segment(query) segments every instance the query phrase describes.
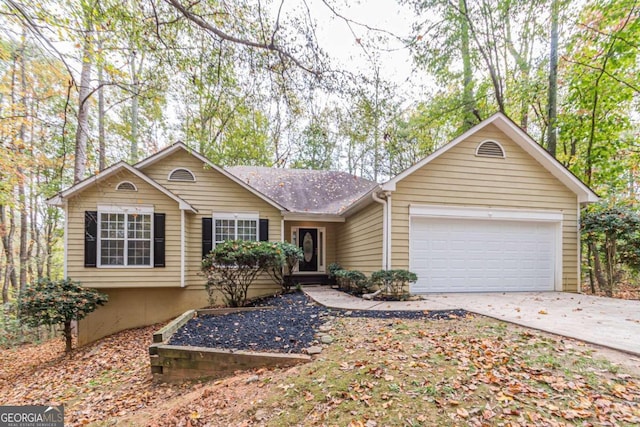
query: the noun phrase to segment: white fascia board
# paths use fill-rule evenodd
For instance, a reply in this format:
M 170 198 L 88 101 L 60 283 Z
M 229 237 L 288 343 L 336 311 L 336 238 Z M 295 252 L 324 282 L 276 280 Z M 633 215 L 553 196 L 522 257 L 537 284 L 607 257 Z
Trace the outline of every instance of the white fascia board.
M 547 222 L 555 222 L 562 221 L 564 214 L 560 211 L 532 210 L 528 210 L 497 208 L 471 207 L 451 206 L 422 205 L 409 205 L 409 214 L 413 217 L 426 217 L 441 218 L 464 219 L 501 220 L 526 221 Z
M 58 193 L 58 194 L 50 199 L 51 203 L 59 203 L 88 187 L 98 182 L 108 178 L 118 172 L 124 169 L 136 176 L 161 192 L 178 203 L 181 210 L 185 210 L 197 213 L 197 209 L 190 205 L 190 204 L 138 170 L 126 163 L 121 161 L 104 170 L 96 175 L 86 179 L 71 187 Z
M 555 177 L 578 196 L 578 203 L 591 203 L 596 202 L 600 199 L 591 189 L 554 158 L 525 132 L 510 120 L 505 117 L 499 116 L 502 120 L 495 120 L 495 125 L 544 167 Z
M 377 185 L 374 187 L 354 202 L 346 209 L 339 214 L 342 217 L 347 217 L 353 213 L 357 212 L 362 208 L 369 205 L 369 204 L 373 203 L 374 199 L 372 198 L 372 194 L 377 193 L 381 190 L 381 185 Z
M 339 215 L 328 214 L 298 213 L 293 212 L 287 213 L 283 212 L 283 217 L 285 221 L 307 221 L 330 222 L 341 223 L 345 222 L 345 218 Z

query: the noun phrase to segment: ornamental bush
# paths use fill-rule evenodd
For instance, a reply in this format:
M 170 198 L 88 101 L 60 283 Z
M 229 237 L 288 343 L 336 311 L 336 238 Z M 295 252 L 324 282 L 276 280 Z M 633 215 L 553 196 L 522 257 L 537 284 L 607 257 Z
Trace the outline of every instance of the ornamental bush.
M 370 288 L 370 283 L 366 276 L 362 272 L 355 270 L 345 270 L 341 269 L 333 272 L 339 288 L 360 295 L 366 292 Z
M 272 263 L 267 270 L 267 272 L 276 283 L 282 287 L 283 292 L 287 293 L 291 290 L 293 283 L 291 275 L 294 268 L 303 256 L 302 249 L 296 245 L 285 242 L 274 242 L 269 244 L 272 246 L 276 253 L 272 258 Z
M 26 287 L 19 296 L 19 315 L 22 321 L 33 328 L 42 325 L 54 325 L 63 324 L 63 334 L 65 338 L 67 354 L 72 348 L 72 333 L 71 322 L 82 319 L 108 301 L 108 296 L 93 289 L 82 287 L 80 283 L 67 279 L 55 281 L 46 278 Z
M 381 289 L 384 295 L 394 299 L 401 300 L 407 298 L 409 294 L 408 291 L 410 283 L 415 283 L 417 280 L 417 275 L 407 270 L 400 269 L 398 270 L 380 270 L 371 274 L 371 283 Z
M 215 291 L 220 291 L 228 306 L 239 307 L 246 305 L 249 287 L 261 273 L 266 273 L 273 270 L 277 264 L 282 267 L 284 260 L 284 255 L 279 245 L 269 242 L 231 240 L 218 244 L 202 262 L 202 271 L 205 275 L 207 281 L 205 286 L 209 297 L 209 304 L 215 304 Z

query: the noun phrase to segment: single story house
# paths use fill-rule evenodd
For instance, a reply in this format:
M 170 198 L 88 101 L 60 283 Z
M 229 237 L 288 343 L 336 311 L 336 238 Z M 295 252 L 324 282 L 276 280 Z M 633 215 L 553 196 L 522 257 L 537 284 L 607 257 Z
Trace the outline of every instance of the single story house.
M 580 291 L 579 220 L 581 205 L 598 200 L 597 195 L 559 163 L 505 115 L 497 113 L 382 185 L 343 172 L 281 169 L 247 166 L 221 168 L 180 142 L 170 146 L 132 166 L 122 161 L 59 193 L 48 202 L 64 209 L 66 217 L 64 235 L 64 275 L 108 294 L 111 301 L 79 323 L 80 343 L 88 342 L 122 329 L 161 322 L 192 308 L 208 304 L 200 268 L 202 258 L 216 243 L 229 239 L 286 241 L 311 248 L 295 273 L 300 281 L 326 274 L 329 263 L 338 262 L 343 268 L 359 270 L 367 274 L 380 269 L 408 269 L 416 273 L 419 280 L 410 288 L 411 293 L 518 291 Z M 277 291 L 273 282 L 261 281 L 252 286 L 250 297 Z

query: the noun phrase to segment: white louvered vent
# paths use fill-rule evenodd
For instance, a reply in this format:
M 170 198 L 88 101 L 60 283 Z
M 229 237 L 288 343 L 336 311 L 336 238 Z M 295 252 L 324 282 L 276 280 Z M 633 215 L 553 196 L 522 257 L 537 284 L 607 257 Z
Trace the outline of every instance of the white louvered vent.
M 137 191 L 137 190 L 136 186 L 132 183 L 128 181 L 125 181 L 121 182 L 117 185 L 116 190 L 121 191 Z
M 476 156 L 488 157 L 501 158 L 505 158 L 505 153 L 501 145 L 494 141 L 484 141 L 477 146 L 476 152 Z
M 169 175 L 169 180 L 174 181 L 195 182 L 195 177 L 193 173 L 189 170 L 184 168 L 179 168 L 172 171 Z

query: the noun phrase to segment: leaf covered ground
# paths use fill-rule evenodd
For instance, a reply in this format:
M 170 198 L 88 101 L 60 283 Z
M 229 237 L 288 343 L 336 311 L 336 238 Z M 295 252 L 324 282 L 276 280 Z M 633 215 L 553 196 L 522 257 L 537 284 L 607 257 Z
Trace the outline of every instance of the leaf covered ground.
M 333 342 L 311 363 L 284 370 L 261 370 L 242 373 L 222 380 L 178 385 L 154 384 L 149 373 L 147 350 L 154 327 L 125 331 L 74 352 L 70 358 L 64 356 L 62 340 L 0 352 L 0 394 L 4 404 L 31 404 L 64 403 L 67 424 L 179 426 L 263 425 L 374 426 L 490 425 L 520 426 L 557 425 L 640 425 L 640 360 L 613 352 L 605 353 L 616 362 L 624 362 L 627 368 L 599 357 L 590 346 L 481 317 L 467 317 L 454 320 L 432 320 L 337 318 L 333 320 Z

